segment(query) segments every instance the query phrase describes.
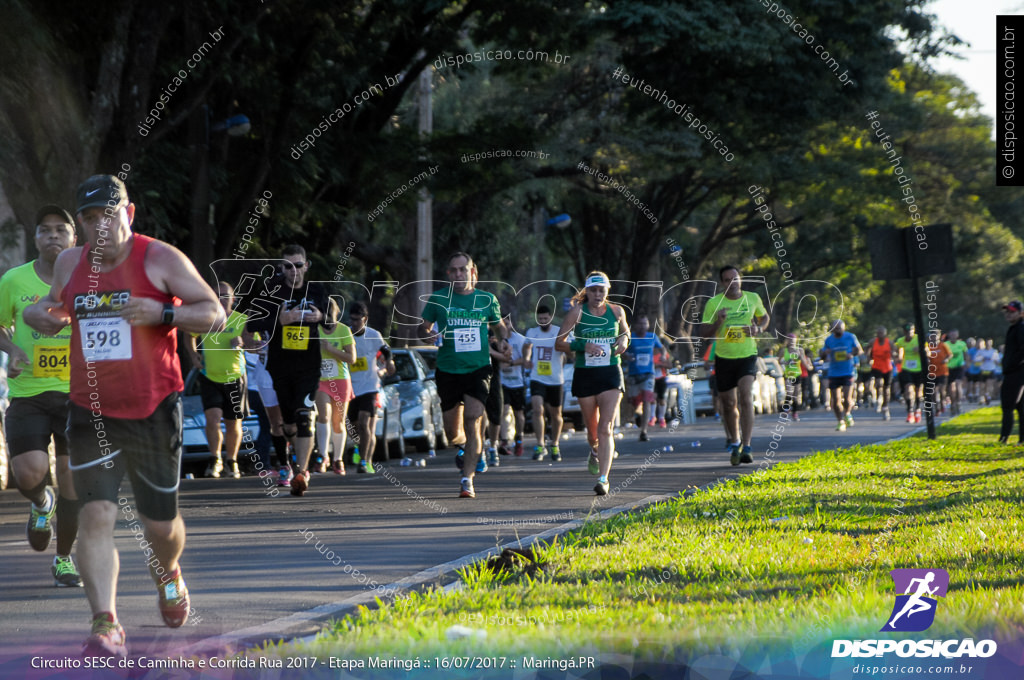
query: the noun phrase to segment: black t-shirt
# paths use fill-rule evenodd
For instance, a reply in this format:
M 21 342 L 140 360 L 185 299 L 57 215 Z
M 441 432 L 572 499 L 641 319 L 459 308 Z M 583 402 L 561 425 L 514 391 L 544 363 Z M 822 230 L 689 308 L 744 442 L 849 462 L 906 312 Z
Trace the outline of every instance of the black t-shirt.
M 321 357 L 319 326 L 326 323 L 329 302 L 327 292 L 321 284 L 316 282 L 305 283 L 299 289 L 290 289 L 280 272 L 269 281 L 266 290 L 276 291 L 276 295 L 262 299 L 252 296 L 244 300 L 238 307 L 251 316 L 263 316 L 247 323 L 247 329 L 252 332 L 259 332 L 263 338 L 270 336 L 266 367 L 274 377 L 293 375 L 301 378 L 320 373 Z M 314 307 L 321 312 L 323 318 L 319 322 L 301 321 L 295 324 L 281 325 L 278 316 L 281 310 L 310 309 Z M 262 309 L 269 313 L 254 312 Z

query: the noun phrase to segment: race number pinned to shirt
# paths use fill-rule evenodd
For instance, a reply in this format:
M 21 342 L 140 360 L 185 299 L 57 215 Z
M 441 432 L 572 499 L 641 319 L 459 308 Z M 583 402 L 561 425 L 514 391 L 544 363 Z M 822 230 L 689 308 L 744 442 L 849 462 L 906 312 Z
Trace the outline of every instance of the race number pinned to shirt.
M 33 371 L 34 377 L 47 378 L 57 378 L 63 381 L 69 381 L 69 348 L 65 346 L 50 346 L 36 345 Z
M 552 376 L 552 366 L 550 361 L 537 361 L 537 371 L 538 375 L 548 376 Z
M 636 362 L 638 367 L 645 368 L 651 365 L 651 361 L 652 357 L 650 354 L 639 354 L 636 358 Z
M 906 359 L 904 362 L 904 368 L 909 370 L 913 370 L 919 368 L 919 361 L 916 359 Z
M 130 360 L 132 356 L 132 332 L 128 321 L 120 316 L 122 309 L 130 299 L 130 290 L 119 291 L 98 291 L 76 296 L 74 302 L 75 315 L 77 319 L 83 356 L 86 361 Z
M 282 349 L 303 351 L 307 349 L 309 345 L 310 333 L 310 326 L 283 326 Z
M 321 379 L 329 380 L 337 377 L 339 374 L 337 361 L 333 359 L 321 359 Z
M 360 372 L 368 370 L 368 363 L 367 358 L 364 356 L 356 359 L 356 361 L 351 365 L 350 370 L 352 372 Z
M 746 337 L 741 327 L 731 327 L 726 330 L 724 341 L 730 343 L 735 343 L 742 342 Z
M 610 344 L 599 342 L 595 340 L 588 341 L 601 345 L 601 353 L 596 355 L 585 353 L 585 365 L 588 367 L 594 367 L 611 366 L 612 353 Z
M 452 333 L 454 342 L 454 348 L 456 352 L 477 352 L 481 350 L 481 337 L 479 328 L 475 327 L 471 328 L 455 328 Z
M 841 361 L 846 361 L 849 357 L 849 353 L 845 350 L 834 350 L 833 355 L 833 359 L 838 362 Z

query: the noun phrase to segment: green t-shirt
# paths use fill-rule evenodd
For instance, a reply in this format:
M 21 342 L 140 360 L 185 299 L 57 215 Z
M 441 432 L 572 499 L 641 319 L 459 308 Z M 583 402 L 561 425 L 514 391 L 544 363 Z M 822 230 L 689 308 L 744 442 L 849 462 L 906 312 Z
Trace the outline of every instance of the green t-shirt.
M 438 351 L 437 368 L 447 373 L 466 374 L 490 365 L 490 358 L 488 346 L 488 325 L 501 320 L 499 302 L 495 296 L 487 292 L 475 290 L 468 294 L 460 295 L 454 293 L 451 288 L 437 290 L 431 294 L 423 311 L 423 320 L 435 323 L 442 336 L 442 344 Z
M 796 352 L 791 352 L 788 347 L 783 350 L 782 360 L 784 369 L 784 377 L 795 379 L 800 377 L 802 373 L 801 368 L 800 354 Z
M 27 354 L 31 362 L 16 378 L 8 379 L 9 393 L 12 398 L 29 397 L 50 391 L 69 393 L 69 349 L 72 329 L 68 325 L 55 336 L 45 336 L 24 323 L 22 315 L 25 308 L 33 304 L 49 293 L 51 286 L 40 279 L 35 270 L 34 261 L 8 270 L 0 279 L 0 326 L 13 330 L 12 341 Z
M 961 340 L 957 340 L 956 342 L 945 342 L 952 352 L 952 356 L 947 363 L 948 368 L 953 369 L 964 366 L 967 354 L 967 345 L 965 341 Z
M 349 364 L 338 360 L 321 347 L 321 380 L 346 380 L 350 378 Z M 331 346 L 339 350 L 354 344 L 354 339 L 350 328 L 345 324 L 337 323 L 332 331 L 328 332 L 325 327 L 321 326 L 320 331 L 320 339 L 326 342 Z
M 211 381 L 224 384 L 238 380 L 244 375 L 245 369 L 244 353 L 241 347 L 233 347 L 233 341 L 245 331 L 248 316 L 233 310 L 226 320 L 225 330 L 218 333 L 197 335 L 200 339 L 199 346 L 202 352 L 203 366 L 202 373 Z
M 745 290 L 737 300 L 725 298 L 725 294 L 719 294 L 710 299 L 705 307 L 702 322 L 713 324 L 717 320 L 718 310 L 723 309 L 727 310 L 728 317 L 719 330 L 719 335 L 716 339 L 716 355 L 721 358 L 736 359 L 757 355 L 756 341 L 745 332 L 742 328 L 751 325 L 754 318 L 764 317 L 767 313 L 758 294 Z
M 619 326 L 618 320 L 611 306 L 607 304 L 604 314 L 600 316 L 594 316 L 588 310 L 588 306 L 585 301 L 582 306 L 580 318 L 573 329 L 572 333 L 575 338 L 584 340 L 588 342 L 605 346 L 605 354 L 598 356 L 592 356 L 581 350 L 575 353 L 574 368 L 581 368 L 609 366 L 617 366 L 620 362 L 620 357 L 613 354 L 615 343 L 622 331 Z
M 916 373 L 922 370 L 918 337 L 915 335 L 908 342 L 903 335 L 894 342 L 895 347 L 903 349 L 903 358 L 902 371 Z

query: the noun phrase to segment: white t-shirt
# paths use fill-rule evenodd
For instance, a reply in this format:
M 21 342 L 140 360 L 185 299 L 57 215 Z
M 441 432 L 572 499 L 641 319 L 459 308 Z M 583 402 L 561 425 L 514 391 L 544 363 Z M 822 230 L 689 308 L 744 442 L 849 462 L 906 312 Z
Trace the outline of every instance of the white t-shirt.
M 555 342 L 560 330 L 559 326 L 551 325 L 546 333 L 538 327 L 528 329 L 525 337 L 527 342 L 532 345 L 532 363 L 531 380 L 549 385 L 563 385 L 563 373 L 564 353 L 555 349 Z
M 501 384 L 506 387 L 513 388 L 521 388 L 526 386 L 523 377 L 523 368 L 521 364 L 512 366 L 503 363 L 501 371 Z M 512 359 L 517 360 L 521 359 L 523 355 L 523 349 L 525 342 L 525 337 L 516 331 L 512 331 L 509 336 L 508 343 L 512 353 Z
M 387 346 L 380 333 L 372 328 L 366 327 L 362 333 L 358 334 L 353 333 L 356 352 L 356 361 L 350 365 L 350 375 L 354 396 L 379 391 L 380 385 L 376 359 L 378 353 L 381 348 Z
M 995 371 L 1000 359 L 998 351 L 994 348 L 989 348 L 991 349 L 979 350 L 975 356 L 981 358 L 982 362 L 980 367 L 982 371 Z

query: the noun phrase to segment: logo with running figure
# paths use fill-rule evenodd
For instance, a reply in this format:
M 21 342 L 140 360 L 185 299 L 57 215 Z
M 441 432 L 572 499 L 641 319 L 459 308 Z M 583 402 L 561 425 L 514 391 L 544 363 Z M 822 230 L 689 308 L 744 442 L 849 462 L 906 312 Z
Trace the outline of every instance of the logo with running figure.
M 895 604 L 887 622 L 880 631 L 919 632 L 928 629 L 933 623 L 937 607 L 937 597 L 946 597 L 949 580 L 949 574 L 944 569 L 895 569 L 890 572 L 894 582 L 896 593 Z

